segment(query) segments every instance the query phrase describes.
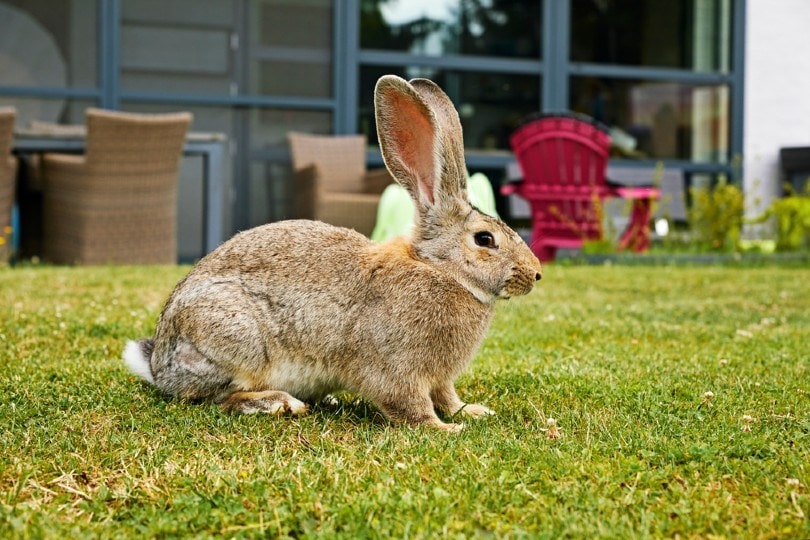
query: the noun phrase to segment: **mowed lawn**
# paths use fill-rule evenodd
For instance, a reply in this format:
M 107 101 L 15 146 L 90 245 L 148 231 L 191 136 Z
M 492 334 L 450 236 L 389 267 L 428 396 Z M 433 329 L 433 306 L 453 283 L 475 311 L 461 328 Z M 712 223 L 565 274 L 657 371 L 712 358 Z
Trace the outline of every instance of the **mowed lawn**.
M 268 537 L 421 538 L 449 537 L 612 538 L 810 538 L 810 269 L 806 266 L 788 268 L 724 266 L 677 267 L 549 265 L 536 292 L 500 304 L 488 337 L 458 386 L 463 399 L 488 405 L 498 416 L 468 423 L 459 435 L 388 425 L 369 403 L 343 394 L 338 405 L 317 407 L 301 418 L 229 415 L 210 405 L 192 405 L 167 399 L 127 372 L 119 358 L 126 339 L 150 335 L 166 296 L 188 267 L 74 268 L 28 267 L 0 268 L 0 538 Z

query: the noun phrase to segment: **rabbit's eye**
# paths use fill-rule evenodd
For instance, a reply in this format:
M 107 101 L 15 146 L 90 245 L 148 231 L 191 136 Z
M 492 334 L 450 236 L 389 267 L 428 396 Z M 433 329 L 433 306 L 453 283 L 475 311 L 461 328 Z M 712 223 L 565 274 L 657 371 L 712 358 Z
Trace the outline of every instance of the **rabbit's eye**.
M 493 248 L 497 248 L 493 234 L 487 231 L 484 231 L 475 233 L 474 238 L 475 244 L 482 247 Z

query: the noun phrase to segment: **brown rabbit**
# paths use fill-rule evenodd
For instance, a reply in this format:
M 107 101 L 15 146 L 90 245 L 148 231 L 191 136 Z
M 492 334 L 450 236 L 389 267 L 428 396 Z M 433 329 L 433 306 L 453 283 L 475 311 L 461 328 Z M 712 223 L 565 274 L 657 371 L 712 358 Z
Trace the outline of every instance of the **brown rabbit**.
M 173 291 L 160 317 L 154 338 L 128 343 L 123 355 L 131 370 L 170 395 L 189 400 L 215 401 L 225 409 L 249 413 L 305 413 L 307 404 L 340 390 L 355 392 L 375 403 L 391 421 L 428 425 L 455 432 L 463 425 L 442 422 L 435 411 L 478 417 L 493 413 L 483 405 L 465 404 L 457 395 L 454 382 L 476 351 L 492 318 L 495 300 L 529 293 L 541 275 L 540 263 L 519 236 L 503 222 L 480 213 L 468 203 L 461 126 L 453 104 L 437 85 L 427 79 L 406 80 L 384 75 L 374 88 L 377 129 L 385 163 L 396 180 L 407 189 L 414 201 L 417 215 L 412 236 L 377 245 L 355 231 L 311 221 L 288 221 L 265 225 L 238 234 L 202 259 Z

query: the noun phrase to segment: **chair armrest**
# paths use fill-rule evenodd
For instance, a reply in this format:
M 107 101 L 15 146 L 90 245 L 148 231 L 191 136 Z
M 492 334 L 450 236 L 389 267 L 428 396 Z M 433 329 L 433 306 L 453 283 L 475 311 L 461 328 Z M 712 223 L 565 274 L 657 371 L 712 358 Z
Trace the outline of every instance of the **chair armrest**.
M 85 166 L 85 159 L 84 155 L 67 154 L 47 153 L 42 156 L 41 165 L 50 171 L 61 172 L 78 172 Z
M 370 206 L 376 207 L 380 199 L 380 195 L 373 194 L 359 193 L 327 192 L 321 192 L 318 197 L 319 203 L 349 205 L 364 208 Z
M 44 189 L 57 186 L 61 187 L 74 188 L 86 183 L 82 179 L 86 175 L 85 158 L 83 155 L 47 153 L 42 156 L 40 163 L 41 184 Z
M 50 164 L 57 166 L 63 165 L 67 167 L 85 164 L 85 156 L 80 154 L 45 153 L 43 156 L 43 161 Z
M 316 219 L 338 226 L 354 229 L 364 235 L 370 236 L 374 228 L 380 196 L 372 194 L 346 193 L 321 192 L 318 197 L 315 215 Z
M 627 199 L 658 199 L 660 196 L 660 189 L 653 187 L 617 186 L 610 186 L 613 193 L 619 197 Z
M 13 185 L 15 184 L 18 166 L 18 161 L 16 157 L 12 155 L 7 158 L 7 160 L 3 161 L 0 158 L 0 179 L 5 178 L 11 179 L 10 183 Z

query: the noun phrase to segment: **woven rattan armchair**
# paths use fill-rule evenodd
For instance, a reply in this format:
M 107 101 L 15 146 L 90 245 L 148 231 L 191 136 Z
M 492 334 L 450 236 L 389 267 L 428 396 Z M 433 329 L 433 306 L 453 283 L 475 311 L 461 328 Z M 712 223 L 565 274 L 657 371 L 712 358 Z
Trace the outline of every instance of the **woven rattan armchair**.
M 17 159 L 11 155 L 11 150 L 16 110 L 12 107 L 0 107 L 0 264 L 7 262 L 11 251 L 11 217 L 14 201 L 17 167 Z
M 362 135 L 338 136 L 327 136 L 290 132 L 287 137 L 290 147 L 293 168 L 295 173 L 294 202 L 296 217 L 323 221 L 335 225 L 354 229 L 369 237 L 374 229 L 380 194 L 393 180 L 385 169 L 367 170 L 365 162 L 366 154 L 366 137 Z
M 45 154 L 42 160 L 43 190 L 43 256 L 51 262 L 76 264 L 146 264 L 175 263 L 177 258 L 177 185 L 179 165 L 185 137 L 193 116 L 188 113 L 146 115 L 88 109 L 86 114 L 87 126 L 87 142 L 85 155 Z

